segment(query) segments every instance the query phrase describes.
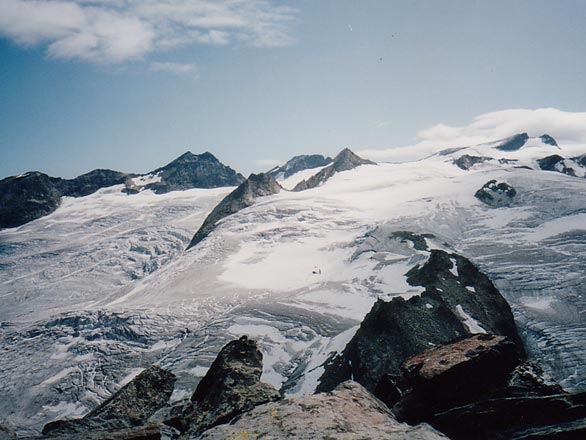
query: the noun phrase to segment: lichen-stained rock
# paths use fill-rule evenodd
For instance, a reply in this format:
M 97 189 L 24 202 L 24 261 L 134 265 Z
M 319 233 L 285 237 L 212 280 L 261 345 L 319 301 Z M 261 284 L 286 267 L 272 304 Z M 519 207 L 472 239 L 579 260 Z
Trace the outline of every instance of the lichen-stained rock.
M 432 414 L 448 408 L 470 402 L 495 389 L 506 386 L 510 374 L 521 361 L 516 345 L 506 337 L 486 334 L 481 334 L 469 337 L 456 342 L 432 349 L 409 359 L 403 364 L 404 378 L 413 390 L 407 397 L 399 401 L 394 407 L 395 414 L 401 419 L 410 423 L 429 419 Z
M 189 437 L 193 439 L 210 440 L 243 439 L 295 439 L 299 440 L 316 439 L 377 439 L 400 440 L 438 440 L 447 438 L 426 424 L 411 426 L 397 421 L 387 407 L 356 382 L 345 382 L 332 392 L 280 401 L 259 406 L 244 414 L 236 422 L 218 426 L 205 432 L 199 437 Z
M 174 388 L 175 375 L 157 366 L 152 366 L 140 374 L 111 397 L 81 419 L 71 420 L 64 420 L 48 423 L 43 430 L 43 434 L 54 436 L 85 432 L 104 431 L 112 432 L 121 429 L 143 425 L 156 411 L 167 405 Z
M 206 429 L 222 423 L 226 423 L 240 414 L 253 408 L 258 405 L 280 399 L 280 395 L 274 387 L 268 384 L 260 382 L 262 371 L 262 354 L 258 348 L 256 342 L 244 336 L 239 339 L 230 342 L 222 349 L 205 376 L 200 382 L 191 399 L 191 404 L 186 409 L 182 418 L 169 422 L 183 432 L 187 432 L 189 436 L 197 436 Z
M 511 206 L 517 193 L 515 189 L 509 184 L 505 182 L 497 182 L 497 180 L 492 180 L 484 184 L 475 194 L 476 198 L 487 205 L 494 208 L 505 207 Z

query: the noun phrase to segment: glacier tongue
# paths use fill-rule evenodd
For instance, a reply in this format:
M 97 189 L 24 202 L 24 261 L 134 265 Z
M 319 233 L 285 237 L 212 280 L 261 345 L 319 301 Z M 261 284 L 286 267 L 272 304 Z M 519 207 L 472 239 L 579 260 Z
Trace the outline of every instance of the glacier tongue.
M 84 198 L 66 201 L 55 213 L 16 229 L 0 231 L 0 309 L 1 331 L 0 391 L 6 398 L 0 405 L 0 417 L 13 426 L 30 431 L 66 415 L 80 415 L 119 387 L 128 376 L 156 361 L 179 376 L 174 397 L 190 396 L 198 380 L 227 341 L 244 333 L 258 339 L 266 359 L 263 379 L 294 394 L 313 392 L 321 361 L 332 351 L 340 351 L 377 298 L 417 295 L 420 291 L 407 283 L 403 274 L 427 258 L 416 242 L 389 235 L 395 230 L 434 235 L 425 240 L 430 248 L 451 248 L 473 260 L 490 276 L 511 304 L 532 354 L 570 389 L 586 389 L 585 302 L 586 224 L 581 223 L 586 212 L 586 180 L 549 172 L 517 168 L 517 164 L 482 164 L 465 171 L 452 163 L 452 157 L 435 157 L 415 163 L 366 166 L 336 174 L 321 187 L 296 193 L 285 192 L 256 200 L 256 204 L 220 221 L 213 234 L 188 252 L 183 249 L 207 213 L 232 189 L 196 190 L 157 195 L 145 191 L 130 198 L 110 188 Z M 474 199 L 474 192 L 491 179 L 506 180 L 518 191 L 512 207 L 491 208 Z

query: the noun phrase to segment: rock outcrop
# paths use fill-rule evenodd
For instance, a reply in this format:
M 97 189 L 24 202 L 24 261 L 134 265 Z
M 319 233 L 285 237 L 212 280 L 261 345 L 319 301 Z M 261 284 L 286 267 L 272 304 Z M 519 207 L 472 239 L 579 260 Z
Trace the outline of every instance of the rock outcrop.
M 426 350 L 475 333 L 490 333 L 509 337 L 515 344 L 520 355 L 524 357 L 524 350 L 516 328 L 510 307 L 490 280 L 463 256 L 433 249 L 428 260 L 422 267 L 417 266 L 409 272 L 407 280 L 411 285 L 425 287 L 424 292 L 407 300 L 398 297 L 389 302 L 378 300 L 365 318 L 357 332 L 341 354 L 331 357 L 324 365 L 325 370 L 316 391 L 329 391 L 343 381 L 353 378 L 379 397 L 378 387 L 388 390 L 388 385 L 401 376 L 401 365 L 405 360 Z
M 256 407 L 231 424 L 222 425 L 207 431 L 199 438 L 203 440 L 247 439 L 265 438 L 276 439 L 378 439 L 401 440 L 436 440 L 448 438 L 425 424 L 413 426 L 397 422 L 388 408 L 369 393 L 366 389 L 354 382 L 345 382 L 330 393 L 284 400 Z
M 393 407 L 400 420 L 416 423 L 422 420 L 429 420 L 433 414 L 476 400 L 485 394 L 507 385 L 511 373 L 521 362 L 518 350 L 514 343 L 504 336 L 496 336 L 488 334 L 479 334 L 432 349 L 409 359 L 402 365 L 403 375 L 403 385 L 412 390 L 407 397 L 402 399 Z
M 51 213 L 59 206 L 62 194 L 59 185 L 61 179 L 51 177 L 45 174 L 38 172 L 30 172 L 20 176 L 6 178 L 0 181 L 0 228 L 7 228 L 19 226 L 33 220 Z
M 455 159 L 454 159 L 453 163 L 460 168 L 464 170 L 468 170 L 478 163 L 482 163 L 493 159 L 489 157 L 480 156 L 476 156 L 465 154 Z
M 511 206 L 517 193 L 515 189 L 509 184 L 505 182 L 497 182 L 497 180 L 491 180 L 475 193 L 476 198 L 487 205 L 494 208 L 505 207 Z
M 81 419 L 52 422 L 44 426 L 43 435 L 58 436 L 80 433 L 104 431 L 111 432 L 144 425 L 155 412 L 167 405 L 171 396 L 176 378 L 173 374 L 156 366 L 152 366 L 140 374 L 111 397 Z
M 502 141 L 497 147 L 495 148 L 499 150 L 508 152 L 512 151 L 516 151 L 523 147 L 529 139 L 528 133 L 521 133 L 512 136 Z
M 541 141 L 545 144 L 553 146 L 558 147 L 558 145 L 555 139 L 551 136 L 547 134 L 544 134 L 540 136 Z
M 346 148 L 338 154 L 330 165 L 323 169 L 313 176 L 306 180 L 304 180 L 296 185 L 293 191 L 301 191 L 317 187 L 321 185 L 336 173 L 353 169 L 361 165 L 373 165 L 376 163 L 361 158 L 351 151 L 350 149 Z
M 253 205 L 257 197 L 267 196 L 278 193 L 282 188 L 270 174 L 252 174 L 239 186 L 219 203 L 206 218 L 201 226 L 192 239 L 187 249 L 196 245 L 209 235 L 213 231 L 220 220 L 245 208 Z
M 188 437 L 195 437 L 211 427 L 227 422 L 258 405 L 280 399 L 278 391 L 270 385 L 260 381 L 262 370 L 262 354 L 254 341 L 244 336 L 238 340 L 232 341 L 223 348 L 205 376 L 198 385 L 191 399 L 191 403 L 186 407 L 180 417 L 167 421 L 169 425 L 176 427 Z
M 326 166 L 332 162 L 332 158 L 317 154 L 312 155 L 300 155 L 294 157 L 281 166 L 274 168 L 267 173 L 271 175 L 276 179 L 283 177 L 285 179 L 300 171 Z

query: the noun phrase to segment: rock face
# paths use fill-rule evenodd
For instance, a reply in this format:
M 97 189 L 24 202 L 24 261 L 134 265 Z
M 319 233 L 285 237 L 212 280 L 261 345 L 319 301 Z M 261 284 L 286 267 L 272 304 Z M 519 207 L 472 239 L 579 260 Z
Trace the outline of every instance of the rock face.
M 276 167 L 267 173 L 277 179 L 281 175 L 285 179 L 298 172 L 307 169 L 311 169 L 326 166 L 332 162 L 332 158 L 323 156 L 318 154 L 312 155 L 302 155 L 296 156 L 291 159 L 282 166 Z
M 143 425 L 156 411 L 167 405 L 173 389 L 176 378 L 173 374 L 156 366 L 152 366 L 140 374 L 111 397 L 81 419 L 57 421 L 44 425 L 43 434 L 51 436 L 100 431 L 114 431 Z
M 528 133 L 522 133 L 510 137 L 506 139 L 496 147 L 498 150 L 505 151 L 516 151 L 523 147 L 529 139 Z
M 192 189 L 193 188 L 213 188 L 239 185 L 245 180 L 243 176 L 235 171 L 231 168 L 221 163 L 215 156 L 208 152 L 198 155 L 187 152 L 165 166 L 148 173 L 151 176 L 155 176 L 155 182 L 148 183 L 141 188 L 145 189 L 149 189 L 158 194 L 163 194 L 171 191 Z
M 549 145 L 553 146 L 558 147 L 558 145 L 555 139 L 551 136 L 547 134 L 544 134 L 540 136 L 541 141 L 546 144 Z
M 182 417 L 168 422 L 190 437 L 196 436 L 208 428 L 227 422 L 258 405 L 280 399 L 280 395 L 275 388 L 268 384 L 260 382 L 262 371 L 262 354 L 257 347 L 256 342 L 244 336 L 238 340 L 230 342 L 223 348 L 205 376 L 199 384 L 191 399 L 191 404 L 186 408 Z
M 245 181 L 219 203 L 206 218 L 201 226 L 192 239 L 187 249 L 196 245 L 209 235 L 214 229 L 220 220 L 241 210 L 252 205 L 257 197 L 266 196 L 278 193 L 282 188 L 271 175 L 262 173 L 260 174 L 251 174 L 247 180 Z
M 350 149 L 346 148 L 340 152 L 329 166 L 323 169 L 313 176 L 308 179 L 301 182 L 296 185 L 293 191 L 301 191 L 317 187 L 321 185 L 336 173 L 353 169 L 361 165 L 374 165 L 375 163 L 371 161 L 363 159 L 353 153 Z
M 520 355 L 524 357 L 524 350 L 516 328 L 510 307 L 490 280 L 464 257 L 439 250 L 432 250 L 428 261 L 421 267 L 417 266 L 407 273 L 410 285 L 425 287 L 425 292 L 408 300 L 399 297 L 388 302 L 379 300 L 367 315 L 353 338 L 341 354 L 329 359 L 324 366 L 325 370 L 316 391 L 329 391 L 343 381 L 353 378 L 379 397 L 377 390 L 379 386 L 388 391 L 388 385 L 401 376 L 401 364 L 410 357 L 419 354 L 432 347 L 448 343 L 456 339 L 476 333 L 490 333 L 509 337 L 515 343 Z
M 150 189 L 159 194 L 171 191 L 195 188 L 212 188 L 238 185 L 244 181 L 243 176 L 223 164 L 209 152 L 198 155 L 187 152 L 164 167 L 143 175 L 131 174 L 105 169 L 97 169 L 72 179 L 55 178 L 39 172 L 30 172 L 20 176 L 6 178 L 0 181 L 0 228 L 16 227 L 49 214 L 56 210 L 63 196 L 80 197 L 89 195 L 100 189 L 120 184 L 126 184 L 125 192 L 132 194 L 144 189 Z
M 62 195 L 72 197 L 82 197 L 93 193 L 102 188 L 124 183 L 127 178 L 132 175 L 116 171 L 105 169 L 97 169 L 70 180 L 61 180 L 60 186 L 62 191 Z
M 48 214 L 54 211 L 59 206 L 61 198 L 61 192 L 59 188 L 60 179 L 54 178 L 42 173 L 36 172 L 30 172 L 22 176 L 10 177 L 4 179 L 0 181 L 0 228 L 16 227 Z
M 506 386 L 511 373 L 521 362 L 518 350 L 514 343 L 505 337 L 486 334 L 479 334 L 425 352 L 409 359 L 402 365 L 404 382 L 413 390 L 408 397 L 401 400 L 394 407 L 395 414 L 402 420 L 411 423 L 429 419 L 434 414 L 461 404 L 470 402 L 495 389 Z
M 489 206 L 496 208 L 503 207 L 507 207 L 512 205 L 517 192 L 512 186 L 505 182 L 498 182 L 495 180 L 491 180 L 475 193 L 476 198 Z
M 345 382 L 331 393 L 286 400 L 256 407 L 231 424 L 221 425 L 207 431 L 199 438 L 203 440 L 247 439 L 263 438 L 272 439 L 347 439 L 432 440 L 447 438 L 427 425 L 411 426 L 397 422 L 387 407 L 375 398 L 361 386 L 354 382 Z

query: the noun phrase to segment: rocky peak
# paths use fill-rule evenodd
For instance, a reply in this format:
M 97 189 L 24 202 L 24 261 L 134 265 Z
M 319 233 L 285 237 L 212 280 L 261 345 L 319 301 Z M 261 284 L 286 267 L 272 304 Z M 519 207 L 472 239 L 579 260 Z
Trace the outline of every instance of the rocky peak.
M 431 348 L 474 333 L 490 333 L 506 336 L 515 342 L 520 355 L 524 357 L 524 349 L 518 334 L 509 305 L 489 279 L 464 257 L 439 250 L 431 250 L 428 261 L 421 266 L 417 265 L 406 274 L 409 285 L 425 287 L 425 292 L 406 300 L 399 296 L 389 301 L 378 300 L 364 319 L 359 329 L 341 354 L 331 358 L 324 365 L 325 370 L 316 391 L 328 391 L 343 381 L 352 377 L 378 396 L 377 388 L 384 385 L 381 381 L 387 376 L 393 377 L 401 375 L 401 364 L 408 358 Z
M 375 165 L 375 162 L 361 158 L 354 153 L 349 148 L 345 148 L 336 156 L 331 164 L 308 179 L 303 181 L 296 185 L 293 191 L 301 191 L 319 186 L 329 179 L 336 173 L 353 169 L 361 165 Z
M 206 218 L 201 226 L 192 239 L 187 250 L 196 245 L 209 235 L 215 228 L 217 223 L 222 219 L 252 205 L 257 197 L 267 196 L 278 193 L 282 188 L 270 174 L 261 173 L 259 174 L 252 174 L 232 192 L 219 203 Z
M 529 139 L 528 133 L 521 133 L 512 136 L 503 140 L 497 147 L 495 148 L 499 150 L 508 152 L 512 151 L 516 151 L 523 147 Z
M 152 177 L 153 181 L 145 185 L 140 189 L 149 189 L 158 194 L 162 194 L 172 191 L 196 188 L 212 188 L 238 185 L 244 181 L 244 177 L 231 168 L 223 164 L 212 154 L 208 152 L 198 155 L 188 151 L 168 164 L 151 172 L 144 175 Z M 135 182 L 130 182 L 132 186 Z
M 558 147 L 558 145 L 555 139 L 551 136 L 547 134 L 544 134 L 540 136 L 541 141 L 545 144 L 553 146 Z
M 289 160 L 283 166 L 277 167 L 268 172 L 275 178 L 282 174 L 285 179 L 298 172 L 303 170 L 326 166 L 332 162 L 332 158 L 317 154 L 312 155 L 302 155 L 296 156 Z

